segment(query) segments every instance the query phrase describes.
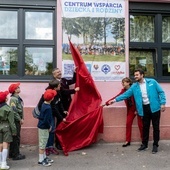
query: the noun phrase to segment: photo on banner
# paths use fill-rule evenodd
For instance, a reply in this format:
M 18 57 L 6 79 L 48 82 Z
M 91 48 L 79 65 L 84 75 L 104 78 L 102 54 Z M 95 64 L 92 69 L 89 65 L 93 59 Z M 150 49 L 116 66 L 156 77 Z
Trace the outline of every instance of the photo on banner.
M 74 63 L 73 63 L 69 45 L 68 40 L 68 36 L 71 41 L 79 51 L 84 60 L 89 71 L 95 81 L 114 81 L 121 80 L 126 75 L 125 72 L 125 0 L 116 0 L 118 1 L 110 0 L 99 0 L 85 0 L 81 1 L 73 0 L 61 0 L 62 8 L 62 56 L 63 62 L 62 69 L 64 77 L 70 77 L 73 75 L 73 71 Z

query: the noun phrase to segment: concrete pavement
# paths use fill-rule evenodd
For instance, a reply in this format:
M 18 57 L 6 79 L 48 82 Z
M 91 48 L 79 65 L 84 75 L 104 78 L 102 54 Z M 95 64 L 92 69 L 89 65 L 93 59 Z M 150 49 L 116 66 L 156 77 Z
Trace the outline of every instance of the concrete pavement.
M 159 151 L 156 155 L 151 153 L 152 149 L 152 143 L 150 140 L 148 150 L 140 152 L 136 151 L 140 145 L 140 143 L 131 143 L 131 146 L 124 148 L 122 147 L 122 143 L 107 143 L 100 141 L 98 143 L 77 151 L 69 152 L 69 156 L 64 156 L 61 150 L 58 156 L 53 155 L 49 156 L 55 161 L 50 167 L 45 167 L 37 164 L 38 160 L 38 146 L 32 146 L 24 145 L 21 149 L 21 153 L 26 155 L 26 160 L 14 161 L 9 159 L 8 162 L 11 170 L 42 170 L 46 169 L 51 170 L 170 170 L 170 141 L 160 141 L 159 145 Z

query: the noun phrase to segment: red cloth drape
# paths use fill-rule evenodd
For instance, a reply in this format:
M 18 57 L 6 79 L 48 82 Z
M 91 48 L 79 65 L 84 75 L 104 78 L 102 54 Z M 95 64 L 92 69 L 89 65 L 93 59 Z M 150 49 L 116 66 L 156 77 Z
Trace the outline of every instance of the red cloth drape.
M 80 87 L 80 91 L 76 92 L 76 94 L 74 94 L 72 102 L 69 109 L 69 115 L 67 118 L 67 123 L 61 122 L 59 125 L 56 130 L 56 134 L 60 142 L 64 152 L 66 154 L 70 151 L 76 150 L 84 147 L 96 142 L 98 133 L 102 133 L 103 131 L 103 127 L 102 106 L 100 106 L 102 100 L 100 95 L 88 70 L 79 52 L 70 41 L 70 48 L 75 65 L 77 67 L 76 72 L 76 87 Z

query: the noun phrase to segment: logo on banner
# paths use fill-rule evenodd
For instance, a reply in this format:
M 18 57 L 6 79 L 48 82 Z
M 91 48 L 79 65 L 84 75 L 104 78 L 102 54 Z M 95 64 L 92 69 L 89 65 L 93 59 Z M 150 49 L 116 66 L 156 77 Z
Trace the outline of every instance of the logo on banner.
M 103 73 L 104 72 L 106 75 L 109 71 L 110 72 L 111 69 L 109 65 L 105 64 L 106 65 L 103 65 L 101 69 Z
M 99 65 L 98 64 L 94 64 L 93 66 L 96 71 L 99 67 Z
M 117 64 L 119 65 L 114 65 L 114 69 L 116 70 L 111 73 L 117 75 L 122 75 L 126 73 L 123 71 L 121 71 L 121 65 Z
M 120 65 L 116 65 L 113 67 L 117 70 L 121 69 L 120 68 Z

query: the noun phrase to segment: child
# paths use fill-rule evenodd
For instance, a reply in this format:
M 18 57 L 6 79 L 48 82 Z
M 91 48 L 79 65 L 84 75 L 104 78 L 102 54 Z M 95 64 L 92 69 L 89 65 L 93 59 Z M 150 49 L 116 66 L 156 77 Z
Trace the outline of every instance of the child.
M 55 139 L 55 117 L 57 120 L 57 125 L 62 121 L 66 121 L 65 117 L 66 117 L 68 112 L 63 110 L 65 109 L 64 108 L 61 101 L 60 88 L 61 87 L 60 82 L 59 80 L 52 80 L 49 82 L 49 86 L 45 89 L 47 90 L 48 89 L 56 90 L 57 91 L 57 95 L 56 95 L 51 103 L 52 112 L 53 118 L 53 125 L 52 130 L 49 134 L 48 143 L 47 141 L 46 150 L 46 154 L 48 157 L 51 153 L 52 154 L 58 155 L 59 153 L 55 147 L 54 146 L 54 140 L 58 141 L 57 142 L 59 146 L 59 142 L 57 138 Z M 43 95 L 42 96 L 38 104 L 38 107 L 40 111 L 43 101 L 44 103 Z
M 143 131 L 142 133 L 143 127 L 142 118 L 139 116 L 138 116 L 136 112 L 136 108 L 134 98 L 133 96 L 125 100 L 125 103 L 127 107 L 127 112 L 126 129 L 126 140 L 125 144 L 122 145 L 122 147 L 125 147 L 130 146 L 131 139 L 132 125 L 133 121 L 136 116 L 137 115 L 138 125 L 140 133 L 141 139 L 143 138 Z M 114 97 L 110 99 L 104 104 L 109 105 L 110 105 L 113 99 L 114 99 L 121 94 L 122 94 L 127 90 L 129 89 L 132 84 L 132 80 L 129 78 L 127 77 L 122 79 L 122 84 L 123 88 L 119 94 Z
M 38 127 L 39 139 L 39 159 L 38 164 L 40 164 L 44 166 L 51 166 L 51 163 L 54 161 L 46 157 L 45 150 L 49 136 L 49 132 L 52 130 L 53 124 L 52 109 L 50 104 L 52 100 L 53 100 L 57 93 L 56 91 L 51 89 L 47 89 L 44 94 L 43 96 L 44 100 L 44 102 L 41 107 L 39 119 L 37 127 Z
M 20 89 L 20 83 L 14 83 L 16 84 L 11 84 L 9 87 L 9 91 L 11 94 L 11 96 L 9 104 L 14 112 L 14 119 L 17 131 L 17 132 L 16 136 L 13 136 L 13 140 L 10 144 L 9 157 L 13 159 L 14 160 L 20 160 L 25 159 L 25 155 L 20 154 L 20 137 L 21 125 L 22 125 L 24 121 L 23 114 L 23 100 L 20 98 L 19 93 L 21 92 Z
M 10 93 L 7 91 L 3 92 L 0 92 L 0 166 L 1 164 L 0 168 L 3 169 L 8 169 L 10 168 L 7 164 L 8 146 L 9 144 L 12 140 L 12 135 L 16 135 L 16 127 L 14 121 L 14 114 L 9 106 L 6 104 L 7 100 L 7 95 Z

